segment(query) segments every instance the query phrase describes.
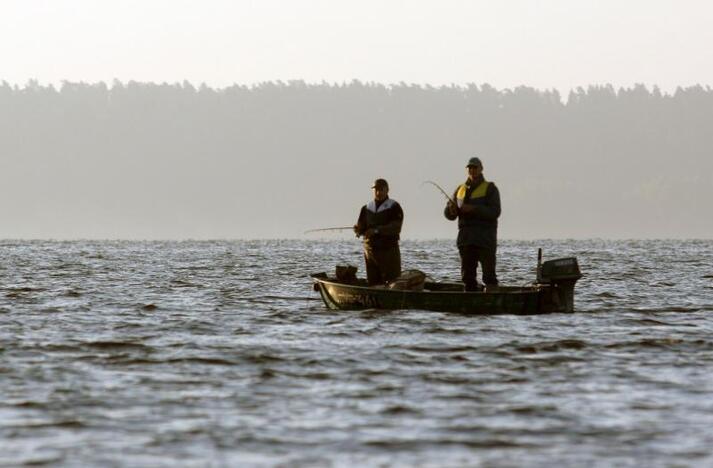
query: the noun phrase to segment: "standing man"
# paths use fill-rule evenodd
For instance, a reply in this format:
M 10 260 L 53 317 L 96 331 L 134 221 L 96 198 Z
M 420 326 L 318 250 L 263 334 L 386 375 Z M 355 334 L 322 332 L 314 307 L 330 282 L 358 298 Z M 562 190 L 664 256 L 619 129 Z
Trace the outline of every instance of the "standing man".
M 445 217 L 450 220 L 458 219 L 458 231 L 457 245 L 460 252 L 462 281 L 465 285 L 465 291 L 478 291 L 477 274 L 477 265 L 481 262 L 483 283 L 488 287 L 495 287 L 498 283 L 496 272 L 497 220 L 501 213 L 500 197 L 499 192 L 494 183 L 485 180 L 482 174 L 483 167 L 479 157 L 471 157 L 466 166 L 468 176 L 467 180 L 456 189 L 452 198 L 448 203 L 444 211 Z
M 401 273 L 401 262 L 399 246 L 399 241 L 403 220 L 403 212 L 399 203 L 388 197 L 389 187 L 386 180 L 379 178 L 373 183 L 374 199 L 361 208 L 358 220 L 354 227 L 357 237 L 364 236 L 364 255 L 366 267 L 368 285 L 382 285 L 397 278 Z

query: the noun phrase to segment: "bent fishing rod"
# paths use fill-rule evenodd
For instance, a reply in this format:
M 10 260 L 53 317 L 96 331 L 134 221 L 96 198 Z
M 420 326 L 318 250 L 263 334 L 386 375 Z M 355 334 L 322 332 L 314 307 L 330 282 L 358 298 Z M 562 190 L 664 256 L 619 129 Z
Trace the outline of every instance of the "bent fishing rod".
M 451 198 L 440 185 L 433 181 L 427 180 L 422 183 L 422 185 L 425 184 L 430 184 L 437 188 L 446 198 L 449 202 L 456 206 L 458 206 L 457 205 L 454 200 L 451 199 Z

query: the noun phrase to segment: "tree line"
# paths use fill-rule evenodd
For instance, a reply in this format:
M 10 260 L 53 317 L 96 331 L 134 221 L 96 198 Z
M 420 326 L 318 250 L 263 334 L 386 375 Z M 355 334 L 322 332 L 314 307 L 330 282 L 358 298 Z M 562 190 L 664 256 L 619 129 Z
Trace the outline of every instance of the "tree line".
M 0 82 L 0 204 L 7 218 L 0 237 L 77 237 L 203 237 L 289 237 L 300 229 L 341 221 L 340 214 L 368 195 L 368 185 L 377 176 L 387 177 L 413 205 L 422 205 L 427 214 L 412 209 L 413 237 L 439 237 L 450 231 L 429 221 L 439 201 L 428 199 L 414 181 L 437 178 L 450 188 L 464 177 L 463 164 L 473 154 L 484 160 L 486 176 L 496 181 L 503 191 L 504 215 L 502 233 L 511 237 L 701 237 L 711 230 L 706 204 L 713 194 L 713 91 L 707 86 L 684 87 L 668 93 L 641 85 L 617 89 L 610 85 L 577 88 L 564 97 L 556 91 L 530 88 L 498 89 L 486 84 L 439 86 L 351 82 L 340 84 L 280 81 L 216 88 L 188 83 L 64 83 L 57 87 L 30 81 L 24 87 Z

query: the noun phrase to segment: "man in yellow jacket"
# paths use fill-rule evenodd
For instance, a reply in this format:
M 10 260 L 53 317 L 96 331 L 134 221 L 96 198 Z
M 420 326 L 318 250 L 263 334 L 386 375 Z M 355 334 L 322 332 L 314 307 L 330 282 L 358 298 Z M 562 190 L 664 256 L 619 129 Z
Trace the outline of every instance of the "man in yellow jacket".
M 479 289 L 477 281 L 477 266 L 479 262 L 482 266 L 482 279 L 486 287 L 496 287 L 498 283 L 496 272 L 497 226 L 499 217 L 501 213 L 500 196 L 495 184 L 484 179 L 482 162 L 477 156 L 468 160 L 467 167 L 468 179 L 455 190 L 452 200 L 448 202 L 444 212 L 445 217 L 450 220 L 458 219 L 458 234 L 457 243 L 461 260 L 461 275 L 466 291 L 475 291 Z

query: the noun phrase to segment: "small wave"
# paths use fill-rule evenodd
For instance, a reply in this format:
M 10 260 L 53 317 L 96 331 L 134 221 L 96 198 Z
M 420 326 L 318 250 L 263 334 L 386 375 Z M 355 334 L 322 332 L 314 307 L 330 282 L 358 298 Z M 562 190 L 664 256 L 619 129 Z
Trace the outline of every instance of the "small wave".
M 388 415 L 399 415 L 410 414 L 412 415 L 421 414 L 421 411 L 418 410 L 409 406 L 396 404 L 392 406 L 387 407 L 380 411 L 381 414 Z
M 684 306 L 667 306 L 669 307 L 653 308 L 633 308 L 628 310 L 632 312 L 643 313 L 660 313 L 664 312 L 689 313 L 710 310 L 713 306 L 692 306 L 688 307 Z
M 269 380 L 276 377 L 278 372 L 274 370 L 269 368 L 266 368 L 261 370 L 259 377 L 262 380 Z
M 458 335 L 465 334 L 469 333 L 469 331 L 462 329 L 445 327 L 437 325 L 433 325 L 428 328 L 424 329 L 422 333 L 427 334 L 441 334 Z
M 42 345 L 36 347 L 48 352 L 72 352 L 81 350 L 81 346 L 73 344 L 55 343 L 50 343 Z
M 428 375 L 423 377 L 423 380 L 430 382 L 440 383 L 452 385 L 466 385 L 474 383 L 473 379 L 462 376 L 448 375 Z
M 53 269 L 58 270 L 79 269 L 83 269 L 81 268 L 87 269 L 87 266 L 81 263 L 61 263 L 63 264 L 56 265 Z
M 137 350 L 144 351 L 153 350 L 153 348 L 149 346 L 138 343 L 129 342 L 109 341 L 96 341 L 92 342 L 88 342 L 82 343 L 83 345 L 93 349 L 101 350 L 105 351 L 128 350 Z
M 34 466 L 32 467 L 47 466 L 51 467 L 60 466 L 65 457 L 53 453 L 45 454 L 33 454 L 28 458 L 21 458 L 16 460 L 3 458 L 3 466 Z
M 9 288 L 5 288 L 6 292 L 5 297 L 12 298 L 20 298 L 28 296 L 32 293 L 42 292 L 46 290 L 42 288 L 24 287 L 19 287 L 15 288 L 11 287 Z
M 129 357 L 125 355 L 120 356 L 113 356 L 110 360 L 113 364 L 132 365 L 153 365 L 162 364 L 166 361 L 154 359 L 134 358 Z
M 529 405 L 525 406 L 519 406 L 508 408 L 504 412 L 520 415 L 540 415 L 557 411 L 557 407 L 551 405 L 541 406 L 534 406 Z
M 436 352 L 443 353 L 460 353 L 474 351 L 478 351 L 478 347 L 468 346 L 410 346 L 405 348 L 405 349 L 410 351 L 430 353 Z M 397 346 L 390 346 L 388 347 L 402 349 L 404 348 L 401 345 Z
M 532 354 L 540 352 L 554 352 L 564 350 L 580 350 L 585 348 L 589 345 L 585 341 L 574 339 L 567 339 L 563 340 L 559 340 L 550 342 L 533 343 L 516 347 L 516 350 L 521 353 Z
M 321 301 L 321 299 L 317 297 L 295 296 L 289 296 L 267 295 L 256 297 L 250 297 L 244 298 L 250 301 L 257 303 L 266 303 L 266 301 L 271 300 L 299 301 Z
M 673 324 L 668 323 L 661 321 L 656 320 L 647 318 L 641 319 L 635 319 L 627 320 L 623 321 L 623 324 L 637 326 L 643 325 L 646 326 L 673 326 Z
M 180 288 L 187 288 L 194 287 L 198 288 L 203 286 L 180 279 L 170 280 L 170 284 L 175 287 Z
M 47 404 L 43 402 L 32 401 L 22 400 L 24 401 L 12 402 L 5 402 L 6 405 L 18 408 L 37 409 L 43 409 L 47 408 Z
M 107 258 L 106 256 L 102 254 L 98 254 L 84 253 L 84 255 L 83 255 L 85 258 L 99 260 L 103 260 Z
M 278 356 L 270 354 L 249 354 L 247 355 L 240 355 L 239 358 L 253 364 L 263 364 L 268 363 L 281 362 L 285 360 Z
M 165 360 L 165 362 L 170 363 L 198 364 L 219 365 L 234 365 L 237 363 L 230 360 L 218 358 L 185 357 L 187 358 L 174 358 Z
M 137 323 L 120 323 L 122 324 L 117 324 L 112 327 L 114 330 L 129 329 L 133 329 L 137 328 L 141 329 L 145 329 L 145 326 L 141 324 Z
M 10 287 L 5 289 L 12 292 L 15 292 L 22 293 L 27 292 L 40 292 L 45 290 L 43 288 L 23 287 Z
M 699 345 L 703 344 L 707 347 L 713 347 L 713 342 L 708 342 L 701 340 L 686 340 L 679 338 L 673 338 L 667 337 L 665 338 L 649 338 L 609 344 L 605 345 L 605 347 L 611 349 L 636 347 L 647 348 L 668 348 L 685 344 L 694 344 Z
M 299 375 L 303 378 L 315 380 L 329 380 L 333 378 L 333 376 L 328 373 L 324 372 L 310 372 L 312 373 L 300 374 L 296 374 Z
M 15 426 L 12 425 L 4 427 L 15 427 L 25 429 L 49 429 L 53 428 L 72 429 L 79 429 L 88 427 L 88 425 L 81 421 L 74 419 L 69 419 L 65 420 L 57 421 L 30 422 L 26 422 L 21 425 Z
M 510 439 L 496 438 L 488 438 L 480 440 L 427 439 L 399 440 L 382 439 L 365 441 L 364 444 L 367 446 L 389 450 L 421 450 L 426 446 L 462 446 L 470 448 L 529 448 L 534 446 L 533 444 L 518 442 Z
M 605 291 L 606 292 L 596 293 L 598 294 L 593 294 L 594 297 L 603 298 L 619 298 L 619 296 L 618 295 L 611 292 Z

